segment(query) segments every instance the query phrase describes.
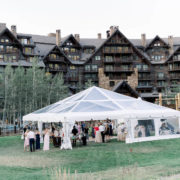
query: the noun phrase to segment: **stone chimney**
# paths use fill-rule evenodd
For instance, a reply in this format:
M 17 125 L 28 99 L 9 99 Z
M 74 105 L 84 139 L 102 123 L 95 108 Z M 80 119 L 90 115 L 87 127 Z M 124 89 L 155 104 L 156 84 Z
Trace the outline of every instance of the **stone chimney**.
M 173 52 L 173 36 L 168 36 L 168 43 L 170 47 L 169 52 L 171 55 Z
M 49 32 L 48 37 L 56 37 L 56 33 L 50 33 Z
M 99 33 L 97 34 L 98 38 L 98 39 L 102 39 L 102 37 L 101 33 Z
M 12 25 L 11 28 L 11 32 L 15 35 L 13 36 L 17 36 L 17 30 L 16 25 Z
M 6 28 L 6 23 L 0 23 L 0 28 Z
M 57 30 L 56 31 L 56 45 L 59 46 L 60 46 L 61 42 L 61 30 L 59 29 Z
M 141 34 L 141 45 L 144 47 L 146 47 L 146 34 Z
M 79 34 L 75 34 L 74 36 L 77 41 L 80 42 L 80 35 Z
M 114 32 L 115 31 L 120 28 L 117 26 L 110 26 L 110 37 Z

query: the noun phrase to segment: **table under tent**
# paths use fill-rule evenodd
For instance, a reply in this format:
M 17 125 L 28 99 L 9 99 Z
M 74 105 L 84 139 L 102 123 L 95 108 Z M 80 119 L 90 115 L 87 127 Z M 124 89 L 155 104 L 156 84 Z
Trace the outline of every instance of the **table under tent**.
M 137 99 L 94 86 L 87 89 L 58 102 L 48 106 L 29 114 L 24 116 L 23 119 L 24 122 L 30 121 L 33 122 L 37 122 L 40 132 L 42 132 L 42 123 L 50 123 L 61 122 L 63 126 L 63 130 L 64 134 L 63 141 L 61 149 L 72 149 L 70 138 L 71 131 L 75 122 L 90 121 L 104 120 L 109 119 L 115 121 L 117 125 L 124 121 L 127 130 L 126 143 L 131 143 L 136 142 L 156 140 L 161 139 L 178 138 L 180 137 L 179 130 L 180 126 L 179 124 L 180 116 L 180 112 L 172 109 L 161 106 L 151 103 L 145 101 L 140 98 Z

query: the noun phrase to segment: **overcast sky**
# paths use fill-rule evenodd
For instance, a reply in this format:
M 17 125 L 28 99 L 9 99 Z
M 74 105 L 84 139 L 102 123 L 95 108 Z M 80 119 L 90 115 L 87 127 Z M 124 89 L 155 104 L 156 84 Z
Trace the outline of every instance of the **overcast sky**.
M 61 29 L 63 36 L 70 34 L 80 34 L 81 37 L 96 37 L 99 32 L 105 37 L 105 32 L 111 25 L 115 25 L 119 26 L 120 31 L 125 34 L 129 38 L 140 38 L 142 33 L 146 33 L 147 38 L 151 38 L 158 34 L 161 37 L 166 37 L 169 35 L 180 36 L 180 0 L 0 0 L 1 4 L 0 17 L 0 22 L 5 22 L 8 27 L 15 24 L 18 32 L 45 35 L 51 32 L 55 32 L 56 29 Z

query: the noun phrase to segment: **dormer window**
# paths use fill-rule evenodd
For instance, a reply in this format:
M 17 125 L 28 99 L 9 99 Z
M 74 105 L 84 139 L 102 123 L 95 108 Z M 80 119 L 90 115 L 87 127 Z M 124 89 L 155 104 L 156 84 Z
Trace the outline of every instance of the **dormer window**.
M 66 44 L 67 46 L 71 46 L 74 45 L 70 42 L 67 42 Z
M 24 44 L 28 44 L 28 40 L 26 39 L 21 39 L 21 43 Z
M 161 44 L 159 43 L 155 43 L 154 46 L 161 46 Z

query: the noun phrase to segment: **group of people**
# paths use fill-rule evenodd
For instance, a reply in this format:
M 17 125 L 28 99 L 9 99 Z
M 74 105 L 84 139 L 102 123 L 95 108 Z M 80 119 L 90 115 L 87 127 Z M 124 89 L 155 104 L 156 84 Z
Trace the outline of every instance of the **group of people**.
M 25 129 L 24 127 L 24 151 L 27 151 L 25 150 L 29 151 L 29 147 L 31 152 L 35 151 L 35 149 L 38 150 L 40 149 L 40 131 L 39 133 L 38 129 L 35 131 L 32 130 L 32 128 Z
M 32 127 L 25 127 L 24 130 L 24 151 L 29 151 L 29 148 L 31 152 L 34 152 L 36 150 L 40 150 L 40 145 L 41 137 L 40 133 L 37 128 L 35 131 L 34 131 Z M 51 128 L 46 128 L 43 132 L 43 150 L 46 151 L 50 149 L 50 140 L 52 139 L 55 148 L 56 147 L 60 147 L 61 145 L 62 138 L 63 134 L 62 132 L 62 128 L 58 129 L 57 127 L 57 129 L 53 127 Z
M 109 141 L 111 136 L 113 135 L 113 123 L 109 120 L 102 122 L 91 123 L 87 122 L 88 123 L 83 122 L 79 123 L 75 123 L 75 124 L 72 130 L 72 145 L 75 146 L 76 146 L 76 141 L 79 140 L 84 145 L 86 145 L 90 137 L 96 141 L 94 142 L 98 142 L 98 143 L 102 142 L 104 143 Z

